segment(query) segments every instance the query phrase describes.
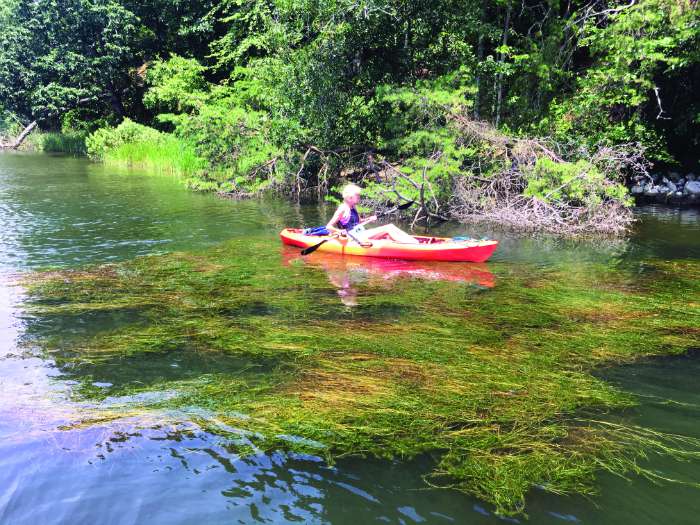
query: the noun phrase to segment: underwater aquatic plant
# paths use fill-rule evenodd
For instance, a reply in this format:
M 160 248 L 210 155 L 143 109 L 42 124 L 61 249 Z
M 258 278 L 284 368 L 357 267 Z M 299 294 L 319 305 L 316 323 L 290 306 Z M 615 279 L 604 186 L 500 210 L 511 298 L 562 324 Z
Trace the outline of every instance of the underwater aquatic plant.
M 411 278 L 357 280 L 358 304 L 349 308 L 338 299 L 336 289 L 322 268 L 283 261 L 269 239 L 230 242 L 201 254 L 182 253 L 145 257 L 121 264 L 33 275 L 27 279 L 28 340 L 51 355 L 63 372 L 82 383 L 81 395 L 87 399 L 152 392 L 177 392 L 142 408 L 146 410 L 205 408 L 211 416 L 197 416 L 197 424 L 217 433 L 244 432 L 248 439 L 241 451 L 287 449 L 322 455 L 329 460 L 346 455 L 407 458 L 430 452 L 435 458 L 435 470 L 425 478 L 430 485 L 455 487 L 492 503 L 501 514 L 524 512 L 526 492 L 537 485 L 555 493 L 594 493 L 596 474 L 602 470 L 659 477 L 637 463 L 648 452 L 682 457 L 698 453 L 700 443 L 623 422 L 620 410 L 633 406 L 634 398 L 595 375 L 600 368 L 651 356 L 683 353 L 700 342 L 697 322 L 700 306 L 676 292 L 700 293 L 700 267 L 696 261 L 645 261 L 642 268 L 581 261 L 534 269 L 529 265 L 490 264 L 497 285 L 490 288 L 469 283 Z M 63 327 L 78 320 L 85 330 L 68 334 Z M 95 381 L 111 383 L 110 389 L 90 388 Z

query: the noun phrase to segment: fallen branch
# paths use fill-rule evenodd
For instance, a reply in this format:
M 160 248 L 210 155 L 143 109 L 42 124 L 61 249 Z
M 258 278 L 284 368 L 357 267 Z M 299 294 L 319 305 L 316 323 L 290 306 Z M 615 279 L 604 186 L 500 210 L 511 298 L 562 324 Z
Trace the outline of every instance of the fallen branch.
M 8 143 L 0 143 L 0 149 L 11 149 L 15 150 L 18 149 L 37 126 L 37 122 L 33 121 L 23 129 L 23 130 L 12 142 Z

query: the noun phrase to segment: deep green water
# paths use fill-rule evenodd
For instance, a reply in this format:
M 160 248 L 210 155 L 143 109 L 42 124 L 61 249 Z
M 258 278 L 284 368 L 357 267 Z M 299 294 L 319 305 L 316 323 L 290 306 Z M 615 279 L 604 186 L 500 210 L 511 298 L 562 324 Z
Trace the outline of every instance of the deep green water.
M 163 355 L 124 361 L 119 366 L 72 369 L 39 352 L 29 352 L 22 343 L 28 330 L 75 336 L 129 320 L 86 316 L 58 326 L 27 315 L 22 309 L 23 289 L 12 285 L 19 273 L 52 267 L 77 268 L 88 264 L 125 261 L 143 254 L 205 250 L 229 240 L 254 242 L 265 252 L 250 267 L 277 259 L 280 266 L 295 264 L 296 254 L 279 246 L 275 235 L 284 224 L 316 223 L 327 210 L 316 207 L 295 207 L 282 201 L 234 202 L 188 192 L 172 179 L 107 169 L 79 159 L 26 155 L 0 155 L 0 291 L 0 523 L 336 523 L 500 523 L 485 504 L 457 492 L 427 490 L 420 476 L 430 469 L 430 458 L 406 462 L 346 459 L 331 468 L 315 457 L 279 453 L 240 458 L 233 443 L 199 429 L 190 419 L 207 416 L 207 407 L 191 407 L 190 415 L 180 412 L 169 425 L 156 427 L 134 417 L 80 429 L 62 430 L 95 405 L 71 395 L 88 374 L 96 391 L 105 391 L 103 405 L 128 402 L 119 397 L 122 385 L 197 378 L 217 371 L 235 372 L 237 362 L 199 354 Z M 408 278 L 416 286 L 438 279 L 467 284 L 473 290 L 489 292 L 515 265 L 529 265 L 534 271 L 583 261 L 645 272 L 645 259 L 700 259 L 700 218 L 695 211 L 642 210 L 633 236 L 625 242 L 573 242 L 513 235 L 454 225 L 443 226 L 444 234 L 492 235 L 502 241 L 493 263 L 457 270 L 453 266 L 362 263 L 343 264 L 321 257 L 308 275 L 323 276 L 327 302 L 341 312 L 390 294 Z M 591 501 L 575 497 L 556 497 L 534 490 L 527 504 L 531 523 L 696 523 L 700 507 L 700 491 L 675 484 L 654 485 L 643 479 L 600 476 L 601 495 Z M 692 356 L 625 366 L 604 373 L 609 380 L 641 395 L 639 407 L 626 416 L 629 420 L 661 430 L 699 437 L 700 391 L 697 380 L 700 360 Z M 700 480 L 700 461 L 680 463 L 653 457 L 651 465 L 667 476 Z M 274 319 L 286 314 L 269 312 Z

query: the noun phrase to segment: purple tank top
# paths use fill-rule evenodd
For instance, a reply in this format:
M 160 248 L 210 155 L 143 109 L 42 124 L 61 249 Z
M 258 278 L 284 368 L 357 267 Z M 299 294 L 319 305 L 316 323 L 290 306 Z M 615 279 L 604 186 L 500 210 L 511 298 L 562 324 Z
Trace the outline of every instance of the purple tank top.
M 353 229 L 356 226 L 360 224 L 360 219 L 357 210 L 353 207 L 350 211 L 350 216 L 344 220 L 342 215 L 338 222 L 344 229 L 349 230 Z

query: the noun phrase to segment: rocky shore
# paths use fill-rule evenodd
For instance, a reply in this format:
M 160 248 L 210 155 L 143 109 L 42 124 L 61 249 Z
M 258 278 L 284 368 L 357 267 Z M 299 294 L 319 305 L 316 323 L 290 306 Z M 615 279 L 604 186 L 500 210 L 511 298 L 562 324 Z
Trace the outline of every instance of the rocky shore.
M 657 174 L 646 177 L 639 176 L 635 179 L 630 191 L 638 204 L 656 203 L 686 206 L 700 206 L 700 176 L 690 173 L 683 175 L 676 172 L 670 172 L 666 174 Z

